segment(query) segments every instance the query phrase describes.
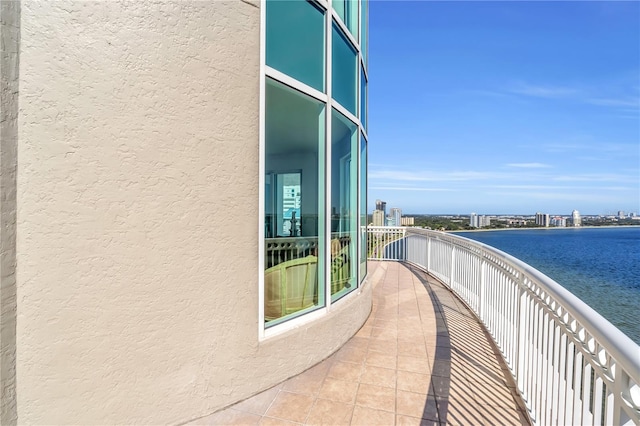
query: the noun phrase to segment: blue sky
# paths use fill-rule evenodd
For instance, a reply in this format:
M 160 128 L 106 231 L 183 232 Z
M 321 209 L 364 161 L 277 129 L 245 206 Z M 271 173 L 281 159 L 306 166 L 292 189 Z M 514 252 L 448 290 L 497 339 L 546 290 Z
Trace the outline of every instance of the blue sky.
M 585 214 L 604 214 L 621 210 L 640 213 L 640 2 L 528 2 L 514 1 L 488 2 L 370 1 L 369 98 L 369 210 L 373 210 L 376 198 L 386 200 L 388 207 L 401 207 L 405 213 L 465 213 L 570 214 L 574 208 Z

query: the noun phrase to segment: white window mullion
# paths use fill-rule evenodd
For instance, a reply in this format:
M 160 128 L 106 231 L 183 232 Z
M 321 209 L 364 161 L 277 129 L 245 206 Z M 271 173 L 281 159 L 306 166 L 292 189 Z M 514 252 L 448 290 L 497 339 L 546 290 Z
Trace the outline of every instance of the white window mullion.
M 281 82 L 289 86 L 322 102 L 327 103 L 328 98 L 326 94 L 291 77 L 284 73 L 266 65 L 265 66 L 265 75 Z
M 356 108 L 357 114 L 360 119 L 355 122 L 361 123 L 362 114 L 361 91 L 363 90 L 362 85 L 361 70 L 362 62 L 358 59 L 356 68 L 356 89 L 357 87 L 356 94 Z M 358 58 L 361 56 L 358 52 Z
M 331 166 L 332 106 L 333 102 L 328 101 L 326 111 L 325 151 L 325 256 L 326 261 L 324 266 L 325 272 L 325 298 L 327 310 L 331 308 L 331 205 Z M 325 67 L 327 99 L 331 101 L 332 90 L 332 16 L 335 12 L 330 8 L 331 13 L 326 13 L 326 56 Z
M 323 9 L 328 10 L 331 8 L 331 0 L 315 0 L 316 3 L 320 5 Z
M 265 245 L 265 179 L 266 145 L 265 135 L 266 115 L 266 101 L 265 97 L 266 81 L 265 73 L 266 63 L 266 5 L 260 8 L 260 62 L 259 103 L 259 199 L 259 206 L 258 210 L 259 214 L 258 227 L 259 242 L 258 247 L 258 285 L 259 283 L 258 298 L 259 313 L 258 320 L 258 332 L 259 340 L 263 340 L 265 336 L 264 299 L 265 282 L 264 284 L 265 267 L 264 263 Z
M 360 45 L 355 38 L 351 33 L 336 11 L 333 9 L 331 9 L 331 14 L 332 18 L 346 36 L 358 52 L 360 49 Z
M 356 78 L 357 82 L 356 87 L 358 88 L 356 101 L 359 120 L 354 122 L 358 123 L 357 146 L 356 152 L 357 164 L 356 171 L 357 175 L 356 184 L 356 200 L 355 213 L 357 218 L 356 223 L 356 262 L 357 267 L 355 268 L 356 274 L 356 287 L 360 291 L 360 278 L 362 274 L 361 267 L 362 242 L 361 195 L 361 179 L 362 173 L 361 142 L 362 134 L 360 130 L 362 126 L 362 119 L 363 115 L 362 106 L 362 88 L 361 68 L 363 69 L 360 50 L 361 45 L 359 42 L 358 47 L 358 65 L 356 68 Z M 358 1 L 357 13 L 358 31 L 359 35 L 358 39 L 361 40 L 361 24 L 360 20 L 361 16 L 360 9 L 362 1 Z
M 355 211 L 357 219 L 356 222 L 356 245 L 357 243 L 356 257 L 357 267 L 355 268 L 356 272 L 356 287 L 360 289 L 360 278 L 362 273 L 361 269 L 362 229 L 361 194 L 362 159 L 361 157 L 362 149 L 361 151 L 362 138 L 360 130 L 358 125 L 357 146 L 357 150 L 356 154 L 357 158 L 357 176 L 356 183 L 357 187 L 356 206 Z
M 356 23 L 357 21 L 357 26 L 356 33 L 357 31 L 358 51 L 362 50 L 361 49 L 361 14 L 362 0 L 355 0 L 357 1 L 357 5 L 356 12 L 357 16 Z
M 340 104 L 336 101 L 332 99 L 331 100 L 331 106 L 334 108 L 350 120 L 355 123 L 358 123 L 359 121 L 355 115 L 346 109 Z
M 364 56 L 363 58 L 362 52 L 359 52 L 359 58 L 362 69 L 364 70 L 365 78 L 367 80 L 367 84 L 369 79 L 367 68 L 366 65 L 364 61 Z

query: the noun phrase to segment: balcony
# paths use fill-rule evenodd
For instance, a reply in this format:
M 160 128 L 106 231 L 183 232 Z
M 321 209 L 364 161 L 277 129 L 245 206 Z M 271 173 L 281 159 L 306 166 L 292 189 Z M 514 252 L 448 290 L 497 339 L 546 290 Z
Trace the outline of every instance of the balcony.
M 367 251 L 370 257 L 368 281 L 375 291 L 372 313 L 362 329 L 335 354 L 309 370 L 249 399 L 194 423 L 206 424 L 394 424 L 640 424 L 640 347 L 581 301 L 543 274 L 520 261 L 486 245 L 448 234 L 403 228 L 370 227 Z
M 371 315 L 359 332 L 335 354 L 309 370 L 241 403 L 192 424 L 351 424 L 355 425 L 432 424 L 513 424 L 526 423 L 526 415 L 507 370 L 490 338 L 470 311 L 443 285 L 417 268 L 397 262 L 371 261 L 369 265 L 369 283 L 374 286 L 374 301 Z

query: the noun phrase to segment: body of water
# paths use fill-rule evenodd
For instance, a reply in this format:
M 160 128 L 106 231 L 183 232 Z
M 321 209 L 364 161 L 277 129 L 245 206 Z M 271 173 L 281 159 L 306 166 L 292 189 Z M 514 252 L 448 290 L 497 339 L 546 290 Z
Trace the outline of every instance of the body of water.
M 538 229 L 476 232 L 463 232 L 455 234 L 481 242 L 499 249 L 521 260 L 542 272 L 570 291 L 615 325 L 640 345 L 640 227 L 608 227 L 599 228 Z

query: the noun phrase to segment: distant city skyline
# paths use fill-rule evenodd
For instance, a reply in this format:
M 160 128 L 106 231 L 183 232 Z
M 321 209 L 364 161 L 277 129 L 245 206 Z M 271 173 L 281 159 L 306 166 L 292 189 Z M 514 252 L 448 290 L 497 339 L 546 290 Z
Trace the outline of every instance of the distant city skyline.
M 588 215 L 640 212 L 640 2 L 371 2 L 370 15 L 369 118 L 368 211 L 372 211 L 374 199 L 384 199 L 388 205 L 415 214 L 534 214 L 539 211 L 553 215 L 570 215 L 574 209 Z
M 405 216 L 424 215 L 441 216 L 469 216 L 473 214 L 480 216 L 520 216 L 535 217 L 539 211 L 519 213 L 515 212 L 481 212 L 477 211 L 463 212 L 436 212 L 434 213 L 428 212 L 410 211 L 402 209 L 402 215 Z M 599 216 L 618 217 L 618 211 L 612 211 L 601 213 L 583 213 L 579 211 L 581 216 Z M 547 214 L 552 217 L 560 216 L 561 217 L 571 217 L 574 209 L 568 212 L 543 212 L 543 214 Z M 624 217 L 627 218 L 632 214 L 636 216 L 640 215 L 638 211 L 628 211 Z M 375 208 L 367 212 L 370 214 L 375 211 Z

